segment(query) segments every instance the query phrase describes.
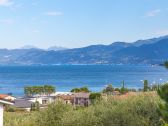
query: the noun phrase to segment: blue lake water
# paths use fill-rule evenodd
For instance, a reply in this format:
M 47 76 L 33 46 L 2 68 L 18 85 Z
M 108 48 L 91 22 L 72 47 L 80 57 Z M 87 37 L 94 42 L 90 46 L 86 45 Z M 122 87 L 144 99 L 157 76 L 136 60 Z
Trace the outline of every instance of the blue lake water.
M 12 93 L 17 96 L 22 95 L 23 95 L 23 88 L 24 86 L 33 85 L 38 85 L 51 84 L 55 86 L 57 91 L 70 91 L 72 88 L 77 87 L 87 86 L 90 90 L 95 91 L 100 91 L 108 84 L 113 84 L 114 87 L 119 87 L 121 86 L 121 82 L 124 80 L 127 87 L 130 88 L 142 88 L 143 84 L 141 80 L 148 79 L 150 84 L 167 82 L 168 80 L 168 70 L 163 67 L 159 66 L 155 66 L 127 65 L 57 65 L 55 66 L 0 66 L 0 93 Z

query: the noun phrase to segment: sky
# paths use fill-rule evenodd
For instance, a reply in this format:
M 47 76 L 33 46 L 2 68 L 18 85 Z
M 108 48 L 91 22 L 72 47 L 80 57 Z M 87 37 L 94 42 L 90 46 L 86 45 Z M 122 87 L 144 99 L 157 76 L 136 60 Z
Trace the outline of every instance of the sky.
M 11 49 L 15 48 L 19 48 L 26 45 L 33 45 L 40 48 L 47 48 L 51 46 L 60 46 L 70 48 L 75 48 L 98 44 L 110 44 L 117 41 L 132 42 L 141 39 L 146 39 L 161 36 L 168 35 L 168 0 L 0 0 L 0 48 L 7 48 Z

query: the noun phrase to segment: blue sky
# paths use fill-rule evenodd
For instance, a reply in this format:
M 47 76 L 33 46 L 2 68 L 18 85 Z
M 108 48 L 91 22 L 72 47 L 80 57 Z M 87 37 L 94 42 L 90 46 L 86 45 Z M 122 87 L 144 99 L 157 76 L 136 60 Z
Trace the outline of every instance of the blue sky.
M 66 47 L 71 48 L 81 47 L 89 45 L 98 44 L 109 44 L 115 41 L 123 41 L 132 42 L 139 39 L 143 39 L 161 36 L 168 34 L 168 0 L 0 0 L 0 48 L 16 48 L 21 47 L 25 45 L 33 45 L 42 48 L 47 48 L 54 45 Z

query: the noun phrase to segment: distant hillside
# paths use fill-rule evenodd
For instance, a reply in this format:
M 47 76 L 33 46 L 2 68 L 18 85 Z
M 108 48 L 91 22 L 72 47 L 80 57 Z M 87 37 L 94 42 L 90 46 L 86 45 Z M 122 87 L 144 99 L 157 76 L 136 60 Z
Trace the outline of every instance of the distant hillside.
M 48 50 L 34 49 L 36 48 L 26 49 L 16 49 L 14 50 L 0 49 L 0 64 L 23 64 L 27 65 L 32 64 L 160 64 L 164 62 L 166 60 L 168 60 L 168 36 L 163 37 L 145 40 L 140 40 L 133 43 L 120 42 L 116 42 L 109 45 L 92 45 L 87 47 L 81 48 L 58 50 L 54 51 L 54 49 Z
M 54 51 L 67 50 L 67 48 L 58 46 L 53 46 L 51 47 L 50 47 L 46 50 L 50 51 L 53 50 Z

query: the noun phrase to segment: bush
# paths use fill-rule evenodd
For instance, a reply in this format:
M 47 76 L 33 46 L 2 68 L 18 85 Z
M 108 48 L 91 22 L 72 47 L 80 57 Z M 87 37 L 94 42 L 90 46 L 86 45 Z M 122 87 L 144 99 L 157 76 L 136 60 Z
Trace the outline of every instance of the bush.
M 158 104 L 160 100 L 156 93 L 152 93 L 146 92 L 148 93 L 137 93 L 134 95 L 109 96 L 108 95 L 107 99 L 102 99 L 95 102 L 95 104 L 88 106 L 90 107 L 75 109 L 73 106 L 64 104 L 60 102 L 57 102 L 50 105 L 45 109 L 38 112 L 36 112 L 32 114 L 18 117 L 17 122 L 20 118 L 21 121 L 19 122 L 17 126 L 157 126 L 161 125 L 160 121 L 160 117 L 157 110 L 158 110 Z M 5 122 L 5 126 L 16 126 L 14 125 L 9 125 L 14 123 L 12 118 L 8 116 L 8 121 L 6 118 Z M 22 121 L 25 119 L 25 122 Z M 15 118 L 16 120 L 16 117 L 12 117 Z

